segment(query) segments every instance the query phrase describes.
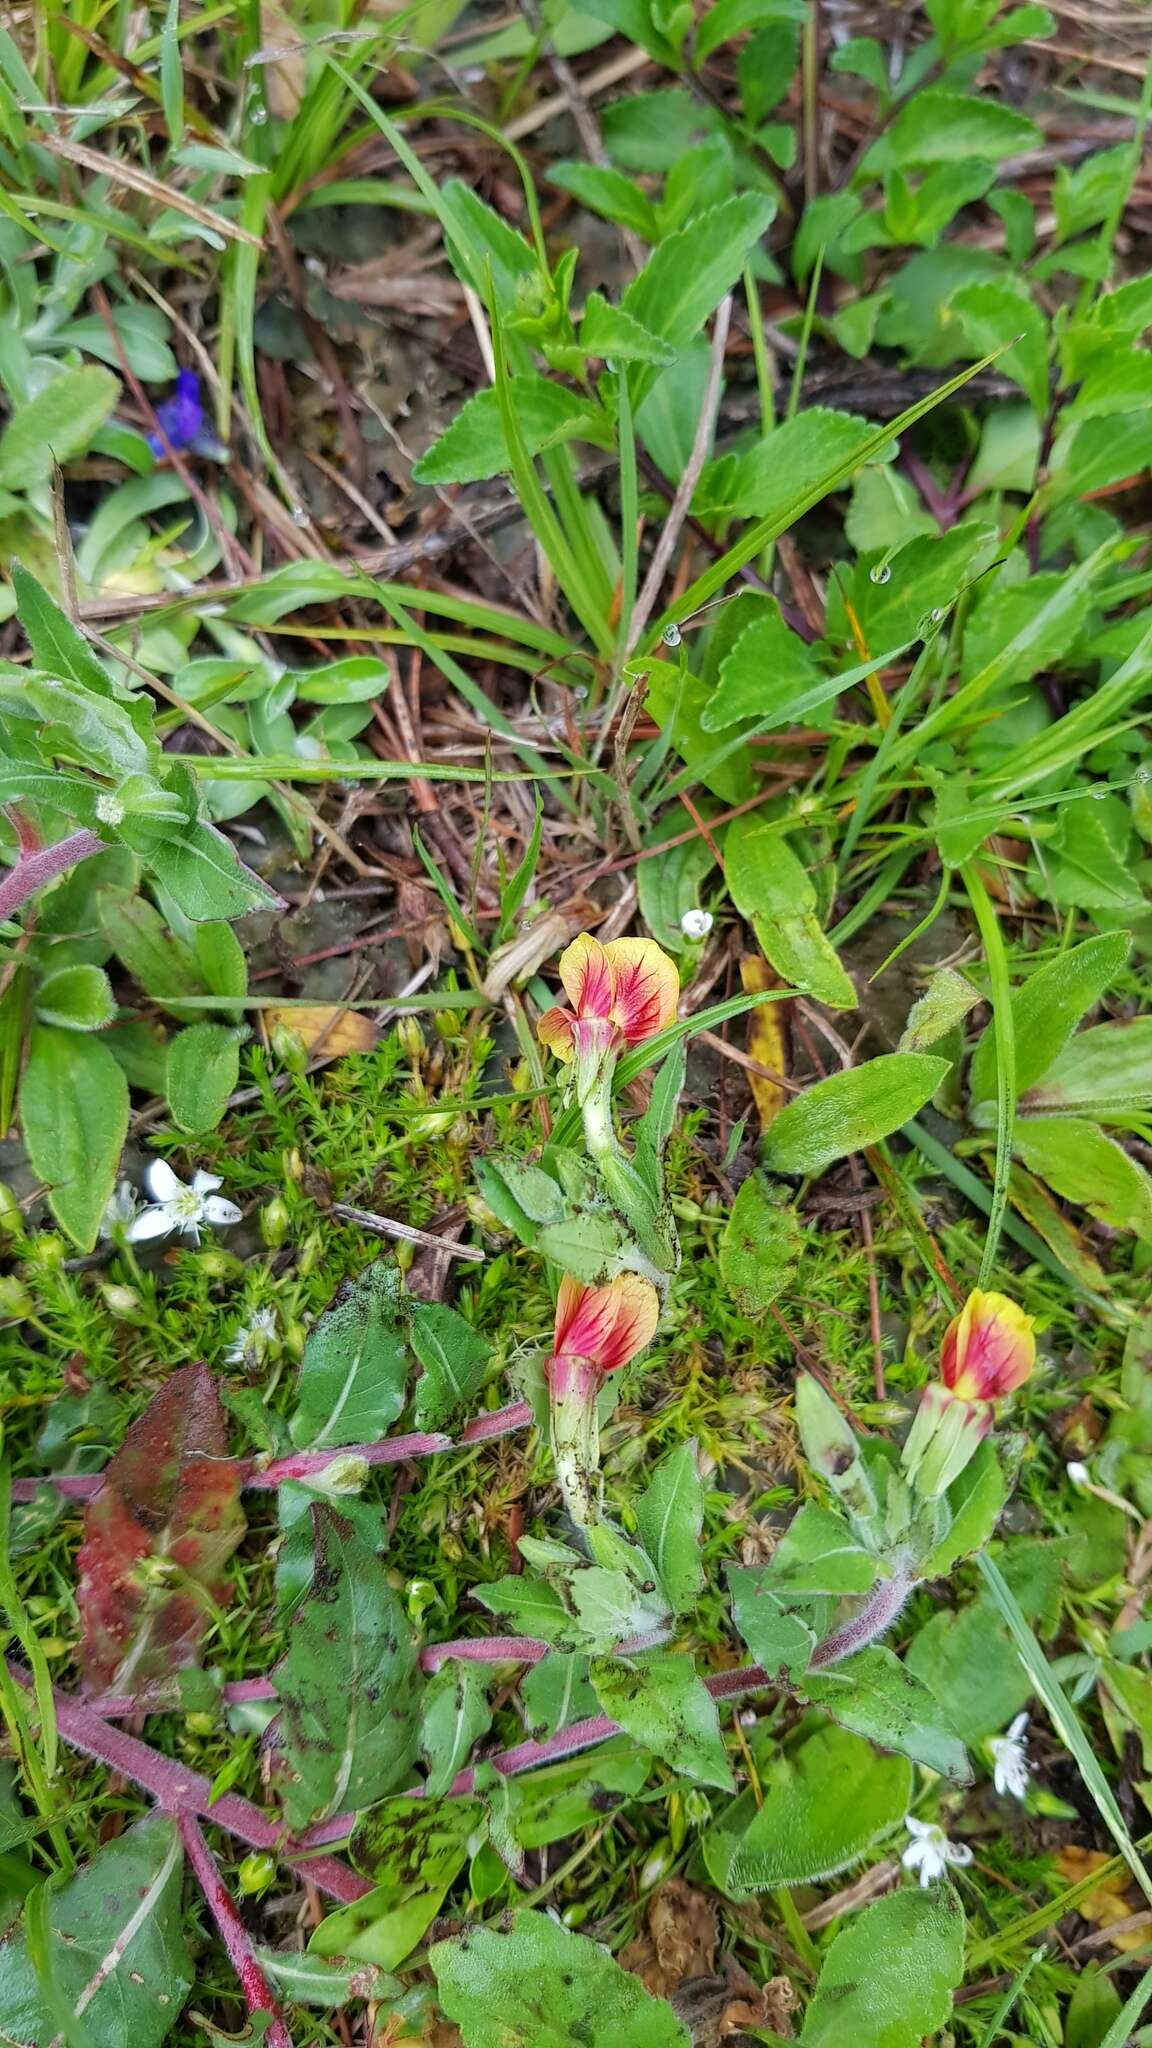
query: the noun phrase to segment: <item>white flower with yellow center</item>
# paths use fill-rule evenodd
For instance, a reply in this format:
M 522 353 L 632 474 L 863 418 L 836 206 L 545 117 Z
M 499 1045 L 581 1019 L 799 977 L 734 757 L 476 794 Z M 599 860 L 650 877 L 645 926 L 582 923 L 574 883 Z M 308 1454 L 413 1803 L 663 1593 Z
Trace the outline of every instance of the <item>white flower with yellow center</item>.
M 199 1244 L 201 1226 L 205 1224 L 217 1228 L 231 1227 L 240 1221 L 242 1212 L 234 1203 L 214 1193 L 222 1185 L 221 1178 L 197 1169 L 190 1185 L 182 1183 L 167 1161 L 155 1160 L 148 1167 L 145 1178 L 152 1201 L 134 1219 L 126 1233 L 131 1243 L 161 1237 L 177 1232 Z

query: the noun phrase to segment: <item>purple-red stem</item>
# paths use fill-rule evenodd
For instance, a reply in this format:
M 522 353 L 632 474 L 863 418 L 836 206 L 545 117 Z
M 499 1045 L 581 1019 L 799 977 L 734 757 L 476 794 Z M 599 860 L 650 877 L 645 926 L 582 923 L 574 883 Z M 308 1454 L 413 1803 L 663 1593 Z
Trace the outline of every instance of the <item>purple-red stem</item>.
M 242 1483 L 246 1490 L 270 1490 L 287 1481 L 314 1478 L 339 1460 L 360 1459 L 369 1465 L 390 1464 L 447 1450 L 466 1448 L 504 1436 L 528 1425 L 533 1419 L 528 1402 L 520 1401 L 473 1418 L 455 1439 L 437 1433 L 409 1433 L 366 1444 L 352 1445 L 332 1450 L 294 1453 L 261 1469 L 246 1465 Z M 93 1498 L 103 1484 L 104 1474 L 47 1476 L 17 1481 L 12 1486 L 12 1502 L 22 1504 L 32 1501 L 41 1485 L 51 1485 L 67 1498 L 83 1501 Z
M 183 1810 L 177 1814 L 177 1822 L 188 1858 L 195 1872 L 223 1944 L 239 1980 L 245 2004 L 250 2015 L 267 2014 L 272 2017 L 264 2038 L 268 2048 L 293 2048 L 291 2038 L 281 2018 L 278 2003 L 253 1950 L 251 1939 L 233 1900 L 223 1881 L 198 1822 L 193 1813 Z
M 459 1639 L 427 1646 L 419 1653 L 420 1668 L 426 1673 L 436 1673 L 447 1660 L 486 1664 L 514 1662 L 532 1665 L 544 1659 L 549 1646 L 540 1639 L 508 1636 Z M 178 1694 L 159 1691 L 150 1693 L 97 1695 L 85 1702 L 89 1710 L 106 1720 L 122 1719 L 137 1713 L 159 1713 L 180 1711 Z M 221 1689 L 221 1697 L 227 1706 L 277 1699 L 276 1687 L 269 1677 L 227 1682 Z M 634 1645 L 622 1645 L 622 1650 L 635 1649 Z
M 103 849 L 105 843 L 96 832 L 84 828 L 53 844 L 31 852 L 23 852 L 0 881 L 0 920 L 5 920 L 33 894 L 87 857 Z

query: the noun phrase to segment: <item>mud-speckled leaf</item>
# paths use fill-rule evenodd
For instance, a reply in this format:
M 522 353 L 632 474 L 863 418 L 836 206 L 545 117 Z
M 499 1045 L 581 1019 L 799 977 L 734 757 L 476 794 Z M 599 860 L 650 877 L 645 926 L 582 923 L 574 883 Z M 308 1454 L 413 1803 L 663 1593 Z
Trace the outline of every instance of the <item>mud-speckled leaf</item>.
M 295 1447 L 325 1448 L 372 1441 L 397 1417 L 404 1403 L 407 1365 L 398 1274 L 383 1258 L 373 1263 L 355 1279 L 345 1282 L 309 1336 L 301 1366 L 297 1408 L 288 1426 Z
M 767 1582 L 763 1572 L 753 1568 L 729 1565 L 728 1577 L 736 1626 L 753 1659 L 773 1677 L 798 1677 L 806 1670 L 816 1639 L 815 1631 L 801 1616 L 788 1610 Z
M 782 1186 L 773 1186 L 765 1177 L 753 1173 L 741 1184 L 719 1245 L 720 1275 L 738 1310 L 751 1317 L 762 1313 L 785 1287 L 803 1247 L 803 1227 Z
M 230 920 L 257 910 L 269 910 L 280 906 L 280 898 L 241 861 L 230 841 L 217 829 L 201 822 L 186 822 L 179 834 L 149 847 L 147 863 L 187 917 L 194 922 Z
M 292 1949 L 275 1949 L 256 1946 L 254 1951 L 259 1964 L 284 1997 L 309 2006 L 337 2012 L 351 1999 L 383 2001 L 398 1998 L 403 1988 L 398 1979 L 387 1977 L 375 1964 L 342 1965 Z
M 481 1826 L 482 1810 L 479 1801 L 466 1797 L 449 1800 L 428 1796 L 418 1797 L 388 1797 L 357 1822 L 351 1842 L 351 1856 L 356 1868 L 397 1901 L 421 1891 L 444 1891 L 458 1873 Z
M 543 1913 L 518 1911 L 508 1933 L 476 1926 L 457 1939 L 438 1943 L 429 1954 L 443 2011 L 460 2029 L 466 2048 L 690 2048 L 690 2036 L 667 2002 L 652 1996 L 637 1977 L 625 1972 L 600 1944 L 566 1929 Z
M 423 1370 L 414 1394 L 414 1418 L 417 1429 L 424 1431 L 448 1430 L 473 1408 L 491 1356 L 491 1346 L 462 1315 L 441 1303 L 411 1302 L 410 1307 L 412 1347 Z
M 952 2008 L 952 1994 L 963 1974 L 965 1919 L 960 1901 L 950 1886 L 902 1889 L 846 1920 L 827 1952 L 799 2039 L 804 2048 L 916 2048 L 944 2024 Z
M 728 1870 L 729 1883 L 743 1890 L 761 1890 L 822 1881 L 848 1868 L 901 1823 L 911 1798 L 912 1770 L 905 1757 L 878 1755 L 866 1741 L 834 1725 L 819 1730 L 792 1753 L 777 1752 L 759 1774 L 763 1802 L 735 1847 Z
M 34 1027 L 19 1096 L 21 1128 L 33 1170 L 49 1188 L 49 1203 L 56 1220 L 83 1253 L 93 1249 L 105 1209 L 114 1187 L 129 1118 L 129 1087 L 117 1062 L 97 1036 L 48 1025 Z
M 293 1618 L 288 1650 L 273 1676 L 280 1703 L 280 1787 L 288 1825 L 298 1830 L 314 1820 L 372 1804 L 397 1788 L 409 1772 L 417 1751 L 421 1692 L 416 1648 L 401 1601 L 389 1581 L 387 1567 L 330 1505 L 313 1506 L 317 1559 L 312 1585 Z
M 98 2048 L 159 2048 L 176 2023 L 193 1978 L 181 1907 L 183 1856 L 175 1821 L 154 1813 L 99 1849 L 93 1859 L 47 1900 L 51 1969 L 58 2000 L 76 2019 L 77 2038 Z M 0 2041 L 24 2048 L 47 2048 L 61 2039 L 57 2019 L 50 2017 L 24 1934 L 18 1930 L 0 1945 Z
M 895 1053 L 878 1057 L 813 1085 L 781 1111 L 764 1140 L 765 1163 L 775 1172 L 810 1175 L 901 1128 L 935 1094 L 951 1063 L 928 1054 Z
M 958 1784 L 968 1783 L 972 1775 L 963 1744 L 930 1690 L 886 1647 L 874 1644 L 824 1672 L 806 1674 L 802 1685 L 810 1700 L 826 1709 L 843 1726 L 865 1736 L 883 1748 L 899 1752 Z
M 424 1689 L 420 1729 L 420 1751 L 428 1770 L 426 1793 L 430 1800 L 446 1793 L 457 1772 L 466 1764 L 474 1744 L 491 1726 L 492 1713 L 487 1694 L 487 1680 L 484 1671 L 474 1663 L 452 1660 L 447 1661 L 429 1680 Z
M 645 1747 L 653 1751 L 680 1774 L 695 1781 L 731 1791 L 734 1784 L 720 1729 L 717 1708 L 698 1675 L 691 1655 L 670 1651 L 656 1651 L 629 1660 L 618 1656 L 592 1658 L 590 1676 L 603 1711 Z
M 521 1682 L 520 1691 L 529 1735 L 542 1742 L 567 1724 L 597 1713 L 597 1702 L 588 1677 L 588 1658 L 574 1653 L 551 1652 L 527 1672 Z
M 661 1587 L 674 1611 L 680 1613 L 692 1605 L 703 1581 L 703 1564 L 700 1544 L 703 1521 L 703 1488 L 698 1468 L 695 1441 L 687 1441 L 676 1447 L 661 1460 L 636 1507 L 638 1531 L 645 1550 L 654 1563 Z
M 138 1686 L 196 1662 L 212 1605 L 221 1606 L 229 1595 L 223 1569 L 247 1527 L 240 1503 L 241 1464 L 228 1458 L 225 1416 L 215 1384 L 204 1365 L 184 1366 L 163 1384 L 106 1469 L 103 1485 L 86 1509 L 77 1598 L 83 1625 L 81 1660 L 88 1688 Z

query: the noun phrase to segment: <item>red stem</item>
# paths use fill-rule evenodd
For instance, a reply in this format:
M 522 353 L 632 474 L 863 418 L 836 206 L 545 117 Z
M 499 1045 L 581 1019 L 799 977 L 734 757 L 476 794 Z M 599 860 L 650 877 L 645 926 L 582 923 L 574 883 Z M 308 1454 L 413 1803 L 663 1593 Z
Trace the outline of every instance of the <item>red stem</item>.
M 213 1801 L 209 1779 L 179 1764 L 124 1731 L 109 1725 L 95 1710 L 56 1691 L 53 1696 L 58 1734 L 73 1748 L 119 1772 L 149 1794 L 164 1809 L 177 1815 L 185 1811 L 211 1820 L 251 1847 L 274 1852 L 328 1895 L 342 1903 L 354 1903 L 372 1888 L 337 1857 L 306 1858 L 258 1808 L 237 1794 L 226 1793 Z M 30 1675 L 11 1661 L 8 1667 L 15 1681 L 30 1690 Z
M 542 1660 L 550 1647 L 540 1639 L 508 1636 L 459 1639 L 424 1647 L 419 1654 L 420 1668 L 426 1673 L 436 1673 L 448 1659 L 481 1664 L 512 1662 L 532 1665 Z M 157 1690 L 133 1694 L 108 1694 L 96 1696 L 84 1702 L 89 1710 L 105 1720 L 117 1720 L 139 1713 L 155 1713 L 180 1711 L 179 1696 L 174 1690 Z M 228 1705 L 275 1700 L 278 1696 L 274 1683 L 267 1677 L 226 1683 L 221 1689 L 221 1698 Z
M 251 1939 L 234 1902 L 221 1877 L 197 1819 L 185 1809 L 176 1816 L 186 1852 L 198 1879 L 219 1934 L 239 1980 L 245 2004 L 250 2015 L 268 2014 L 272 2019 L 264 2037 L 268 2048 L 294 2048 L 280 2014 L 278 2003 L 253 1950 Z
M 473 1418 L 455 1439 L 437 1433 L 407 1433 L 375 1442 L 322 1451 L 295 1453 L 259 1469 L 246 1465 L 242 1484 L 246 1490 L 270 1490 L 289 1480 L 314 1478 L 339 1460 L 360 1459 L 370 1465 L 389 1464 L 453 1449 L 465 1448 L 504 1436 L 530 1424 L 533 1418 L 528 1402 L 520 1401 Z M 102 1487 L 104 1475 L 64 1475 L 14 1481 L 11 1500 L 18 1505 L 32 1501 L 41 1485 L 50 1484 L 67 1498 L 84 1501 L 92 1498 Z
M 96 832 L 84 828 L 51 845 L 32 852 L 22 852 L 0 882 L 0 920 L 5 920 L 35 892 L 89 856 L 103 849 L 105 843 Z

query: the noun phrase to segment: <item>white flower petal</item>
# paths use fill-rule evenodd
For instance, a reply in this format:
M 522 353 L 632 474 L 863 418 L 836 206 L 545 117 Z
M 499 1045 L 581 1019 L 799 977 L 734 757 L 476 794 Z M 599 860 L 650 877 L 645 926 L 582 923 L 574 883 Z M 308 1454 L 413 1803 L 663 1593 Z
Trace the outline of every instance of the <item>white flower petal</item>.
M 213 1175 L 201 1169 L 197 1169 L 193 1176 L 191 1184 L 193 1191 L 198 1194 L 206 1194 L 222 1185 L 222 1177 L 218 1175 Z
M 1029 1714 L 1025 1711 L 1015 1717 L 1007 1732 L 1007 1738 L 1015 1743 L 1021 1743 L 1028 1728 Z
M 944 1843 L 944 1857 L 946 1862 L 957 1867 L 965 1867 L 971 1864 L 973 1860 L 973 1850 L 966 1844 L 960 1844 Z
M 176 1228 L 176 1221 L 163 1206 L 155 1205 L 144 1209 L 134 1218 L 126 1233 L 129 1242 L 137 1242 L 168 1235 Z
M 162 1159 L 154 1159 L 148 1166 L 145 1176 L 148 1191 L 156 1202 L 165 1203 L 178 1198 L 184 1191 L 184 1185 L 179 1179 L 168 1162 Z
M 905 1820 L 906 1829 L 916 1838 L 927 1839 L 933 1836 L 936 1831 L 934 1824 L 924 1822 L 912 1815 L 906 1815 Z
M 217 1228 L 229 1227 L 238 1223 L 242 1218 L 242 1210 L 230 1201 L 215 1195 L 206 1195 L 202 1205 L 202 1214 L 205 1221 Z

